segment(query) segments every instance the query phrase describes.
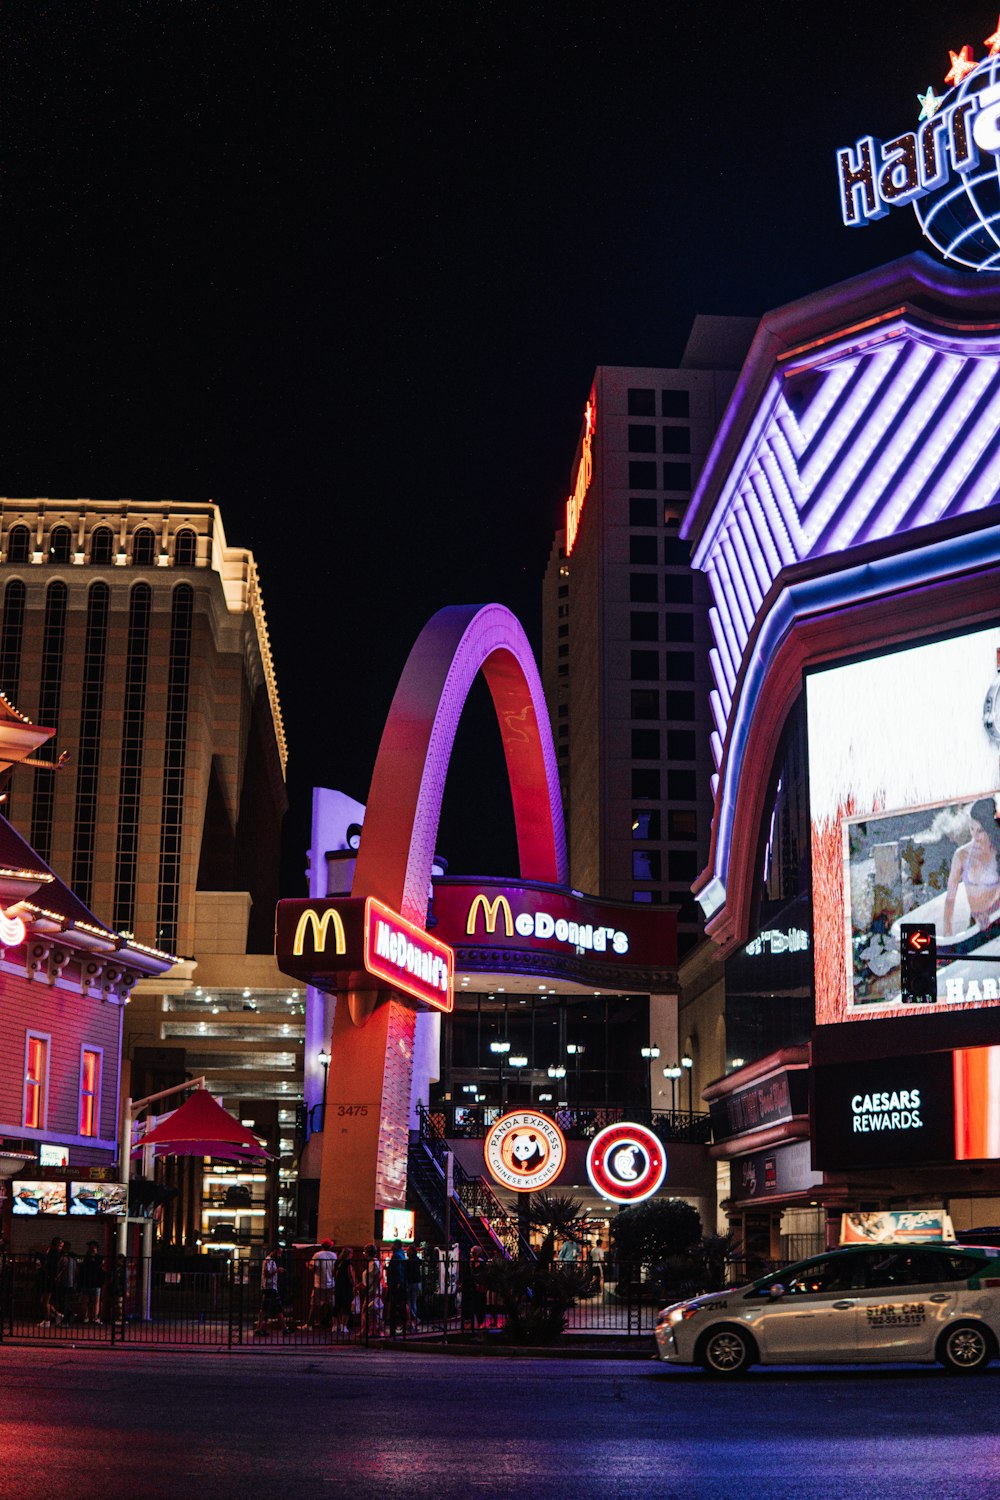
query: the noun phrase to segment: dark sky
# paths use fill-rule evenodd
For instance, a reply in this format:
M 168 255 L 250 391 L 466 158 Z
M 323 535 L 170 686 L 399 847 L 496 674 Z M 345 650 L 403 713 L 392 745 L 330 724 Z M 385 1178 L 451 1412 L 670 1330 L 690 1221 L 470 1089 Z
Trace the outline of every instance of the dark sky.
M 394 683 L 419 628 L 443 604 L 502 600 L 519 614 L 537 646 L 540 585 L 594 365 L 675 362 L 695 312 L 755 314 L 919 247 L 919 230 L 909 209 L 858 232 L 840 226 L 833 151 L 867 132 L 884 139 L 916 123 L 916 90 L 943 89 L 949 49 L 971 42 L 978 58 L 998 16 L 987 5 L 743 3 L 561 3 L 345 4 L 130 0 L 116 5 L 6 0 L 1 11 L 3 396 L 0 492 L 11 495 L 216 499 L 231 543 L 253 549 L 261 571 L 291 752 L 286 892 L 303 863 L 311 784 L 337 785 L 363 800 Z M 456 869 L 513 869 L 509 803 L 481 694 L 460 731 L 439 844 Z

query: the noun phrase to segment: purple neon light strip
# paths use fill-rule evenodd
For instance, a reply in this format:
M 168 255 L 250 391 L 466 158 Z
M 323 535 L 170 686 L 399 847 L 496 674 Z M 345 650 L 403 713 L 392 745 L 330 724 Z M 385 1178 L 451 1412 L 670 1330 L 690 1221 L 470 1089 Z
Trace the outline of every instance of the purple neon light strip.
M 800 434 L 801 444 L 797 450 L 800 455 L 816 441 L 817 436 L 825 427 L 831 413 L 840 402 L 855 373 L 858 360 L 842 357 L 824 364 L 820 372 L 823 377 L 822 383 L 799 422 L 789 409 L 789 426 L 794 424 Z
M 734 523 L 728 529 L 726 535 L 736 569 L 745 589 L 752 612 L 751 624 L 758 614 L 766 592 L 755 569 L 739 524 L 739 513 L 733 517 Z
M 806 498 L 800 516 L 806 535 L 810 556 L 816 551 L 820 540 L 874 447 L 885 432 L 877 414 L 890 395 L 898 362 L 898 350 L 872 356 L 870 377 L 860 382 L 851 405 L 852 421 L 844 426 L 841 438 L 836 444 L 821 444 L 821 451 L 826 461 L 820 467 L 818 455 L 810 460 L 803 473 L 803 486 Z M 839 419 L 831 425 L 841 431 Z M 862 394 L 867 397 L 862 405 Z
M 749 488 L 737 501 L 734 511 L 735 526 L 749 565 L 753 569 L 762 598 L 768 592 L 777 570 L 771 566 L 771 554 L 774 548 L 768 546 L 769 538 L 759 536 L 755 527 L 750 507 L 754 502 L 753 490 Z
M 767 574 L 771 583 L 780 570 L 783 560 L 776 544 L 777 538 L 773 535 L 765 505 L 761 497 L 762 484 L 766 487 L 766 481 L 759 473 L 742 491 L 742 498 L 745 504 L 747 517 L 763 554 Z M 787 544 L 787 534 L 782 526 L 781 530 Z M 789 560 L 792 556 L 791 549 L 788 545 Z
M 728 576 L 730 596 L 735 602 L 739 609 L 738 622 L 741 630 L 740 649 L 741 654 L 749 635 L 756 615 L 756 609 L 740 570 L 739 561 L 735 556 L 728 528 L 720 540 L 720 571 L 723 566 Z
M 983 496 L 995 496 L 1000 490 L 1000 442 L 994 437 L 994 451 L 973 483 L 968 484 L 966 493 L 958 495 L 951 508 L 951 514 L 956 515 L 966 514 L 983 509 L 990 501 Z
M 811 498 L 841 454 L 845 444 L 863 421 L 891 372 L 899 352 L 896 345 L 873 353 L 859 362 L 849 391 L 815 443 L 799 465 L 799 476 L 803 494 Z
M 783 443 L 779 435 L 771 446 L 761 454 L 761 468 L 771 488 L 775 504 L 782 519 L 797 561 L 804 555 L 807 541 L 799 516 L 799 498 L 801 494 L 801 486 L 797 473 L 794 469 L 791 453 Z
M 1000 421 L 1000 376 L 995 368 L 989 371 L 989 380 L 982 376 L 974 384 L 970 381 L 964 402 L 950 420 L 951 444 L 942 436 L 941 446 L 944 453 L 957 440 L 977 404 L 982 403 L 982 410 L 969 428 L 940 478 L 914 509 L 912 525 L 926 524 L 952 512 L 965 483 L 995 442 Z M 977 487 L 979 503 L 968 506 L 970 510 L 980 509 L 989 502 L 994 492 Z
M 730 648 L 733 635 L 727 618 L 722 618 L 724 603 L 721 592 L 716 586 L 716 570 L 714 563 L 708 574 L 714 604 L 709 608 L 709 623 L 716 646 L 718 671 L 713 672 L 714 679 L 728 707 L 736 681 L 738 657 L 734 658 Z
M 761 513 L 762 524 L 765 528 L 779 559 L 779 567 L 791 564 L 798 559 L 791 535 L 767 474 L 762 468 L 755 477 L 753 492 Z

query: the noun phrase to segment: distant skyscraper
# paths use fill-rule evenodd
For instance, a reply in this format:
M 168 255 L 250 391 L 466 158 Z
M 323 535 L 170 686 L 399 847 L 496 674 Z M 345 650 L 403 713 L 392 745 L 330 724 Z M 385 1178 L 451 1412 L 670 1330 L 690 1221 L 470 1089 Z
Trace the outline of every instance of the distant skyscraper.
M 571 475 L 569 526 L 554 541 L 543 589 L 543 677 L 554 730 L 567 817 L 572 884 L 614 899 L 677 904 L 682 955 L 701 931 L 700 915 L 688 889 L 707 859 L 712 795 L 708 590 L 702 575 L 694 573 L 678 529 L 756 325 L 755 319 L 698 317 L 679 368 L 597 367 Z

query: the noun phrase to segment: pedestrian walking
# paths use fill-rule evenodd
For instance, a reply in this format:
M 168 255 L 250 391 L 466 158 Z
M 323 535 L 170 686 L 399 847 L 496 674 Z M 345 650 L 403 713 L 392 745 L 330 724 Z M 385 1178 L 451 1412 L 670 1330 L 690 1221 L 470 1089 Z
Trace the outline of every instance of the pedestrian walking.
M 279 1287 L 279 1266 L 277 1249 L 271 1249 L 266 1254 L 261 1267 L 261 1300 L 257 1323 L 254 1332 L 260 1335 L 273 1331 L 285 1333 L 284 1309 Z
M 370 1336 L 379 1333 L 383 1311 L 383 1290 L 382 1269 L 378 1249 L 373 1243 L 364 1247 L 365 1265 L 363 1276 L 363 1314 L 366 1333 Z
M 485 1253 L 480 1246 L 476 1245 L 471 1248 L 468 1259 L 462 1261 L 460 1275 L 461 1303 L 461 1326 L 464 1330 L 467 1322 L 471 1331 L 479 1331 L 484 1323 L 486 1308 L 486 1288 L 482 1278 L 482 1273 L 486 1263 Z
M 80 1295 L 80 1311 L 85 1325 L 101 1325 L 101 1302 L 105 1273 L 104 1263 L 97 1240 L 87 1241 L 85 1254 L 78 1268 L 77 1282 Z
M 63 1322 L 63 1316 L 56 1302 L 57 1292 L 57 1273 L 63 1250 L 63 1241 L 60 1236 L 54 1236 L 44 1257 L 39 1277 L 40 1304 L 42 1315 L 39 1326 L 50 1326 L 53 1322 Z
M 407 1310 L 411 1325 L 415 1325 L 418 1321 L 419 1313 L 419 1300 L 421 1289 L 423 1267 L 420 1254 L 416 1245 L 411 1245 L 407 1251 L 406 1280 Z
M 349 1331 L 356 1293 L 356 1280 L 352 1247 L 348 1246 L 341 1250 L 336 1267 L 334 1289 L 334 1316 L 338 1333 L 346 1335 Z
M 407 1293 L 407 1259 L 401 1240 L 396 1239 L 387 1267 L 387 1292 L 389 1337 L 394 1338 L 398 1329 L 401 1333 L 405 1328 Z
M 311 1328 L 318 1327 L 330 1328 L 332 1324 L 335 1269 L 337 1260 L 332 1241 L 326 1239 L 307 1264 L 313 1275 L 312 1291 L 307 1326 Z

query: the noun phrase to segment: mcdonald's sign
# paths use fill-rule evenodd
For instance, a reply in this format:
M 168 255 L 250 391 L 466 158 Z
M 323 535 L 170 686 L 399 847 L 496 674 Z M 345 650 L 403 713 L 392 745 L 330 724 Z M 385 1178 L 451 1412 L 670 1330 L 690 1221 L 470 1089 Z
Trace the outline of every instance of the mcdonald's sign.
M 293 956 L 303 956 L 306 933 L 311 929 L 313 936 L 313 950 L 317 953 L 326 953 L 328 949 L 327 943 L 328 931 L 332 926 L 334 937 L 333 953 L 337 955 L 345 955 L 347 950 L 346 939 L 342 918 L 336 908 L 330 907 L 319 916 L 313 908 L 308 908 L 301 913 L 296 927 L 292 949 Z
M 475 935 L 477 917 L 481 909 L 484 916 L 486 934 L 492 934 L 496 932 L 498 916 L 502 910 L 506 937 L 513 937 L 515 928 L 513 915 L 509 900 L 504 894 L 499 894 L 491 900 L 480 891 L 475 897 L 470 906 L 466 926 L 466 935 L 471 936 Z

